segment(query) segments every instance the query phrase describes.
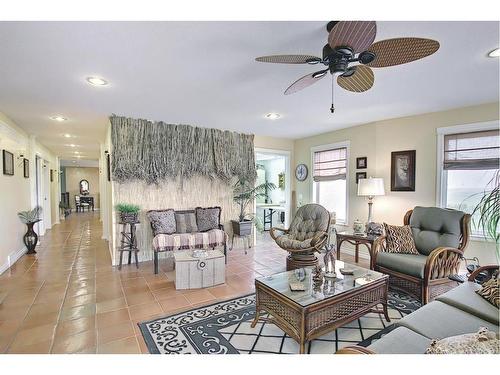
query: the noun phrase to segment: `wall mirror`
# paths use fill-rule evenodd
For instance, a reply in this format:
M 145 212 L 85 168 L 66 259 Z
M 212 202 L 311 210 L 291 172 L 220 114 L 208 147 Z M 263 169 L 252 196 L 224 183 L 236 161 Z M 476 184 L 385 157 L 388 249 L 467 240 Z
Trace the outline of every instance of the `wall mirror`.
M 80 195 L 88 195 L 89 193 L 89 183 L 88 181 L 84 179 L 85 180 L 81 180 L 79 184 L 80 186 Z

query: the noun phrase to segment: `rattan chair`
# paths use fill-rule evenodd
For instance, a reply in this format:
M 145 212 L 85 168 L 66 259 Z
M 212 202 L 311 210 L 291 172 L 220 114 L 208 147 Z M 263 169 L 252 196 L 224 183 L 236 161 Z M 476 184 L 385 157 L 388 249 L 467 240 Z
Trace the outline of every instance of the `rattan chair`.
M 304 267 L 312 267 L 318 265 L 318 260 L 315 253 L 320 253 L 328 238 L 328 234 L 330 222 L 330 214 L 323 206 L 316 204 L 308 204 L 299 208 L 291 224 L 289 229 L 274 227 L 270 229 L 270 235 L 281 248 L 289 252 L 287 259 L 287 270 L 291 270 Z
M 419 255 L 390 253 L 385 252 L 385 243 L 386 237 L 382 236 L 376 239 L 372 247 L 371 262 L 371 269 L 390 275 L 389 282 L 392 288 L 398 289 L 417 297 L 424 305 L 439 295 L 456 286 L 457 282 L 450 280 L 449 276 L 457 273 L 466 247 L 469 240 L 470 215 L 457 210 L 445 209 L 434 207 L 417 207 L 407 212 L 404 218 L 404 224 L 410 226 Z

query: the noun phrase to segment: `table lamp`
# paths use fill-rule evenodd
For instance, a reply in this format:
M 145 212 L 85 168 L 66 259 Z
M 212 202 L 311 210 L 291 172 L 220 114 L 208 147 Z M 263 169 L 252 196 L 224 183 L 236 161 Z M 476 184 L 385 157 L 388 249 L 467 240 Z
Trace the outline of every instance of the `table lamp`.
M 358 183 L 358 196 L 364 196 L 368 197 L 369 212 L 368 213 L 368 223 L 372 222 L 372 212 L 373 198 L 376 196 L 380 196 L 385 195 L 384 187 L 384 183 L 382 178 L 373 178 L 371 177 L 367 179 L 360 179 Z

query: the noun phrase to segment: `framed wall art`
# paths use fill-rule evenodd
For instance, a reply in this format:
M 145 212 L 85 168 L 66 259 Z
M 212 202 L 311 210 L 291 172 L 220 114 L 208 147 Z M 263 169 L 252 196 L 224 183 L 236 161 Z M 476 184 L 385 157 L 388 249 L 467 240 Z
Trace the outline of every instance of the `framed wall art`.
M 25 178 L 29 178 L 29 160 L 25 158 L 23 160 L 23 173 Z
M 3 174 L 6 175 L 14 175 L 14 154 L 6 150 L 2 150 L 3 168 Z
M 356 183 L 357 185 L 359 183 L 359 179 L 366 179 L 367 177 L 367 173 L 365 172 L 357 172 L 356 175 Z
M 367 167 L 367 157 L 359 157 L 357 158 L 356 159 L 356 168 L 359 169 L 366 169 Z
M 416 154 L 416 150 L 409 150 L 405 151 L 391 152 L 391 191 L 415 191 L 415 176 Z

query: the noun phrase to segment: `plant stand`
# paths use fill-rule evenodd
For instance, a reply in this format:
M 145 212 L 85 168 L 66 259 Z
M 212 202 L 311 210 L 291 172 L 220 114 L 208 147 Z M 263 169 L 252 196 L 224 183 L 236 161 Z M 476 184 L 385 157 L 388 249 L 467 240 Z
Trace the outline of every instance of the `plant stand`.
M 121 241 L 121 245 L 119 250 L 120 254 L 120 257 L 118 269 L 121 270 L 123 258 L 123 252 L 128 252 L 128 264 L 131 264 L 132 258 L 132 251 L 134 254 L 136 268 L 139 268 L 138 261 L 138 253 L 136 231 L 136 225 L 140 222 L 136 221 L 134 222 L 121 222 L 118 224 L 123 225 L 123 229 L 121 233 L 122 236 Z M 126 230 L 129 229 L 129 231 Z

